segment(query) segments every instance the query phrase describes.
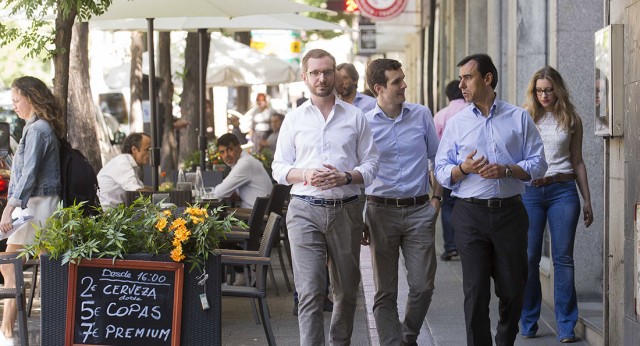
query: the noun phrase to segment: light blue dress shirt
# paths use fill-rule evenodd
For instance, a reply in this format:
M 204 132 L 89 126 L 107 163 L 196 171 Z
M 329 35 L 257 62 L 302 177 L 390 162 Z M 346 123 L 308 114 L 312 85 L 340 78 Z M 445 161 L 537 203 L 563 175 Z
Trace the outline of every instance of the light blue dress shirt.
M 388 118 L 381 109 L 377 106 L 365 115 L 367 119 L 380 154 L 378 173 L 372 184 L 365 189 L 365 194 L 391 198 L 403 198 L 420 196 L 428 193 L 430 189 L 428 159 L 434 160 L 438 147 L 438 138 L 430 109 L 424 106 L 405 102 L 400 115 L 395 119 Z
M 376 107 L 377 101 L 376 99 L 370 96 L 361 93 L 356 91 L 356 95 L 353 102 L 353 105 L 362 110 L 362 111 L 365 115 L 367 113 Z
M 526 110 L 500 100 L 496 97 L 487 117 L 483 116 L 480 110 L 473 104 L 459 112 L 456 116 L 449 120 L 442 137 L 435 161 L 435 175 L 441 185 L 452 190 L 452 195 L 457 197 L 466 198 L 474 197 L 483 199 L 494 198 L 505 198 L 524 193 L 526 184 L 533 180 L 543 177 L 548 167 L 545 159 L 543 143 L 533 120 Z M 526 182 L 515 178 L 489 179 L 482 178 L 477 174 L 470 174 L 455 184 L 451 180 L 451 173 L 453 168 L 464 161 L 467 155 L 475 149 L 479 150 L 473 158 L 478 158 L 484 155 L 489 163 L 508 164 L 516 164 L 530 175 L 530 180 Z

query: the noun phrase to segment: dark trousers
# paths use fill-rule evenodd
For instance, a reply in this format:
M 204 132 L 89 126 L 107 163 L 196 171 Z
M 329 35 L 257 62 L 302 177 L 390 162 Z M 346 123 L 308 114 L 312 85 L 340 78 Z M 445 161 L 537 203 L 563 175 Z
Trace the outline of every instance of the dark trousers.
M 451 220 L 452 215 L 454 206 L 457 199 L 456 197 L 451 195 L 451 190 L 443 187 L 443 199 L 441 207 L 441 220 L 443 232 L 444 248 L 445 253 L 446 252 L 458 249 L 456 247 L 454 235 L 455 234 Z
M 518 322 L 520 317 L 527 274 L 527 238 L 528 218 L 526 210 L 521 202 L 512 202 L 499 208 L 491 208 L 458 199 L 453 210 L 453 223 L 455 230 L 455 239 L 462 263 L 463 275 L 464 306 L 467 337 L 467 344 L 477 346 L 492 345 L 489 314 L 490 292 L 490 277 L 494 280 L 496 295 L 499 299 L 499 318 L 495 340 L 496 345 L 513 345 L 518 332 Z

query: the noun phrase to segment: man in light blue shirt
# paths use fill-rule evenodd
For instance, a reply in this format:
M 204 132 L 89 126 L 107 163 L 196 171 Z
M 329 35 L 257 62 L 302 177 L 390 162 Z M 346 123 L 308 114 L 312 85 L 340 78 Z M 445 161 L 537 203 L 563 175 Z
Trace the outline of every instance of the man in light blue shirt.
M 438 138 L 430 110 L 424 106 L 405 102 L 405 90 L 407 86 L 401 63 L 391 59 L 378 59 L 371 62 L 367 68 L 367 82 L 377 99 L 377 106 L 366 114 L 380 156 L 378 173 L 372 184 L 364 189 L 367 196 L 366 213 L 366 222 L 370 229 L 369 237 L 370 241 L 376 291 L 373 312 L 381 345 L 415 345 L 430 304 L 434 288 L 434 279 L 436 271 L 436 261 L 434 241 L 435 226 L 442 198 L 440 185 L 434 180 L 434 196 L 429 198 L 430 177 L 428 160 L 435 158 L 438 146 Z M 398 284 L 398 262 L 400 249 L 402 249 L 410 291 L 407 298 L 404 321 L 399 321 L 397 304 Z
M 452 195 L 458 197 L 452 215 L 456 244 L 462 261 L 463 277 L 464 305 L 468 345 L 491 345 L 492 341 L 488 307 L 490 302 L 490 277 L 494 279 L 496 294 L 500 301 L 499 318 L 495 340 L 496 345 L 513 345 L 517 333 L 527 275 L 527 241 L 528 215 L 520 199 L 526 183 L 544 176 L 547 168 L 542 141 L 533 120 L 525 110 L 498 99 L 494 90 L 498 81 L 497 69 L 487 54 L 476 54 L 463 58 L 458 65 L 461 90 L 466 101 L 473 103 L 447 122 L 436 157 L 436 177 L 443 186 L 452 189 Z
M 340 99 L 353 105 L 360 109 L 365 113 L 366 113 L 373 109 L 376 105 L 376 99 L 367 95 L 361 93 L 357 91 L 357 84 L 359 79 L 359 75 L 354 65 L 349 63 L 342 63 L 336 66 L 337 71 L 336 76 L 340 78 L 336 80 L 336 91 Z

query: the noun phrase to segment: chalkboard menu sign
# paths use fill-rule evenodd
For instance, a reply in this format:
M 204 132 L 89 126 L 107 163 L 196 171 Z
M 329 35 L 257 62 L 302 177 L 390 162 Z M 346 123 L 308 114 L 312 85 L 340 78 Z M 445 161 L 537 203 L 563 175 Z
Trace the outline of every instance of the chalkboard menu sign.
M 125 346 L 156 345 L 179 346 L 182 307 L 183 267 L 182 263 L 129 260 L 93 259 L 83 261 L 78 265 L 70 264 L 69 269 L 67 309 L 66 345 L 120 345 Z

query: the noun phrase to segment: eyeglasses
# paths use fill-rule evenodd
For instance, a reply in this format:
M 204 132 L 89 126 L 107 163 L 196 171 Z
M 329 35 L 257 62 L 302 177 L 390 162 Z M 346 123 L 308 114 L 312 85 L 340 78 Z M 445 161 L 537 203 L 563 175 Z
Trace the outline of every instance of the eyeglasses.
M 327 69 L 329 70 L 319 71 L 312 71 L 306 72 L 310 75 L 309 76 L 315 79 L 319 78 L 322 74 L 325 78 L 329 78 L 334 76 L 335 71 L 332 69 Z
M 544 89 L 537 89 L 535 90 L 536 94 L 540 96 L 541 95 L 544 93 L 547 96 L 553 95 L 554 93 L 554 89 L 552 88 L 548 88 Z

